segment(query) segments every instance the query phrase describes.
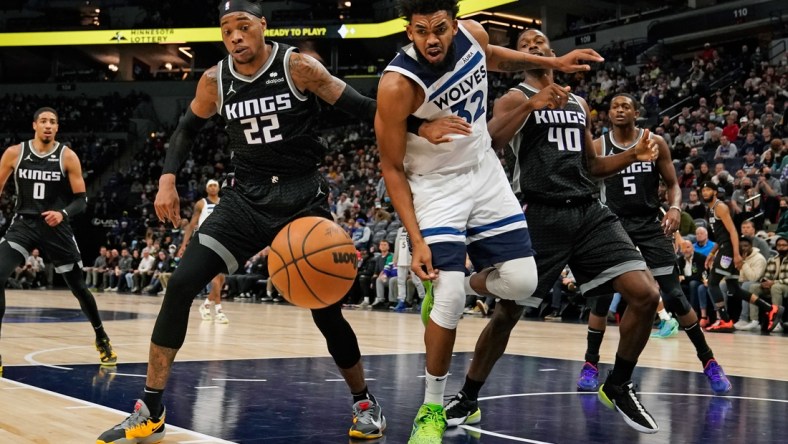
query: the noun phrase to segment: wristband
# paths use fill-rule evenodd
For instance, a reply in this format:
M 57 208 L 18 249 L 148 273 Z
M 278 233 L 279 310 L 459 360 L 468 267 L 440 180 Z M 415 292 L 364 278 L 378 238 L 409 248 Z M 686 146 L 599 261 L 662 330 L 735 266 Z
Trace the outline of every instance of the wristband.
M 680 212 L 678 213 L 681 213 L 682 212 L 681 208 L 675 205 L 672 205 L 670 206 L 668 211 L 674 209 Z

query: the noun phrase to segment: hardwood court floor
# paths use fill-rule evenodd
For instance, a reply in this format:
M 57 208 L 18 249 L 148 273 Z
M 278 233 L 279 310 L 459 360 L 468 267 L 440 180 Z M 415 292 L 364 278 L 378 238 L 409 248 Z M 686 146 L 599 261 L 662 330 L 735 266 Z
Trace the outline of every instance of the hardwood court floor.
M 573 385 L 585 348 L 585 326 L 572 323 L 521 322 L 513 333 L 507 352 L 482 392 L 483 422 L 477 427 L 455 430 L 443 440 L 447 443 L 575 442 L 588 436 L 587 442 L 722 442 L 723 436 L 740 436 L 743 442 L 777 442 L 785 436 L 788 408 L 788 374 L 784 370 L 788 353 L 788 339 L 781 334 L 767 336 L 751 333 L 706 336 L 717 357 L 734 380 L 734 391 L 729 398 L 709 397 L 693 347 L 685 337 L 649 341 L 636 374 L 647 406 L 662 424 L 664 431 L 649 437 L 630 432 L 616 414 L 600 408 L 593 396 L 574 393 Z M 202 322 L 194 306 L 185 345 L 179 354 L 165 401 L 171 414 L 165 443 L 188 442 L 348 442 L 344 435 L 349 424 L 349 398 L 308 311 L 285 305 L 225 302 L 230 325 Z M 5 379 L 0 380 L 0 443 L 92 443 L 101 432 L 126 417 L 143 384 L 149 340 L 161 298 L 100 293 L 96 298 L 120 363 L 115 371 L 99 370 L 90 326 L 78 313 L 77 301 L 66 291 L 8 291 L 0 351 L 5 367 Z M 405 443 L 410 422 L 423 396 L 423 330 L 418 315 L 345 309 L 344 313 L 358 335 L 373 392 L 382 399 L 389 419 L 388 443 Z M 458 390 L 485 318 L 467 317 L 461 322 L 447 394 Z M 603 362 L 612 362 L 618 340 L 618 328 L 609 328 L 602 349 Z M 216 399 L 216 393 L 244 392 L 240 398 Z M 307 414 L 313 419 L 293 424 L 294 418 Z

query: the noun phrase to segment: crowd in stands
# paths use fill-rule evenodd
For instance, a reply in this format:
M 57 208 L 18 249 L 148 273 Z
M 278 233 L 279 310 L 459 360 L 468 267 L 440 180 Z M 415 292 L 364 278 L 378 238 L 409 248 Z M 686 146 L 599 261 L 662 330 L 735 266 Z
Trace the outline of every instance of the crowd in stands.
M 746 220 L 752 224 L 754 238 L 759 231 L 769 247 L 758 247 L 759 253 L 770 257 L 776 253 L 781 232 L 788 237 L 788 174 L 785 116 L 788 109 L 788 78 L 785 55 L 771 64 L 759 50 L 728 51 L 709 45 L 695 57 L 684 61 L 655 56 L 633 76 L 626 70 L 613 47 L 604 64 L 594 71 L 569 75 L 557 74 L 557 83 L 571 85 L 573 93 L 586 99 L 591 109 L 590 120 L 595 138 L 608 131 L 607 107 L 613 94 L 626 91 L 641 101 L 641 125 L 664 137 L 669 145 L 684 198 L 681 234 L 695 246 L 705 245 L 705 211 L 697 187 L 705 180 L 712 180 L 724 190 L 723 199 L 730 202 L 738 230 Z M 348 231 L 359 251 L 359 277 L 347 303 L 392 307 L 398 303 L 396 286 L 390 280 L 396 277 L 397 266 L 392 264 L 393 247 L 400 224 L 388 198 L 379 168 L 379 154 L 371 126 L 359 123 L 348 124 L 342 113 L 324 112 L 322 134 L 329 148 L 321 168 L 330 185 L 329 202 L 336 221 Z M 172 253 L 182 241 L 182 227 L 170 228 L 157 220 L 153 209 L 158 179 L 161 172 L 171 124 L 146 141 L 130 162 L 117 170 L 104 188 L 90 199 L 90 215 L 119 221 L 106 235 L 106 264 L 89 264 L 104 274 L 90 278 L 95 287 L 157 294 L 166 286 L 167 275 L 178 264 Z M 197 138 L 192 154 L 176 178 L 184 223 L 191 217 L 192 205 L 203 196 L 208 179 L 223 181 L 232 170 L 226 137 L 220 121 L 213 119 Z M 230 280 L 231 295 L 273 300 L 276 292 L 265 285 L 264 253 L 250 260 L 239 274 L 251 274 L 255 279 Z M 522 78 L 520 74 L 504 75 L 490 74 L 489 114 L 494 101 Z M 486 313 L 494 301 L 469 300 L 469 310 Z M 408 304 L 418 308 L 418 300 L 408 290 Z M 687 288 L 700 308 L 698 292 L 688 284 Z M 1 117 L 20 112 L 15 108 Z M 565 291 L 572 279 L 562 282 Z M 725 76 L 729 73 L 740 73 L 740 77 Z M 26 100 L 10 100 L 18 104 Z

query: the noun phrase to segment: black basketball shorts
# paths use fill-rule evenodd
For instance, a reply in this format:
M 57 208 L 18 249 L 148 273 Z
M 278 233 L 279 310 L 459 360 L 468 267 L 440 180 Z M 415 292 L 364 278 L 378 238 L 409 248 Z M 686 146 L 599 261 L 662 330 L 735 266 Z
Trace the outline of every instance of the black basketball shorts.
M 212 249 L 225 261 L 229 274 L 233 272 L 248 259 L 270 244 L 281 229 L 294 219 L 307 216 L 319 216 L 333 221 L 327 201 L 328 185 L 323 175 L 317 172 L 311 175 L 296 177 L 285 177 L 269 176 L 263 181 L 255 183 L 243 183 L 237 180 L 231 185 L 223 187 L 220 202 L 202 224 L 196 236 L 200 244 Z
M 534 296 L 544 298 L 550 293 L 551 289 L 564 268 L 568 264 L 584 296 L 589 297 L 613 292 L 612 280 L 629 271 L 646 270 L 646 265 L 642 256 L 635 247 L 616 216 L 597 199 L 586 203 L 572 206 L 546 205 L 542 203 L 531 203 L 526 206 L 526 213 L 534 249 L 539 278 L 539 282 Z
M 676 255 L 671 238 L 666 236 L 663 231 L 660 220 L 656 217 L 625 217 L 620 219 L 624 229 L 634 244 L 640 251 L 653 276 L 662 276 L 672 274 L 676 264 Z
M 16 215 L 1 242 L 7 242 L 15 250 L 22 254 L 26 260 L 33 248 L 39 248 L 43 256 L 53 263 L 56 272 L 61 273 L 70 271 L 75 263 L 81 270 L 82 266 L 81 255 L 74 236 L 73 231 L 69 223 L 65 221 L 54 227 L 50 227 L 40 215 Z

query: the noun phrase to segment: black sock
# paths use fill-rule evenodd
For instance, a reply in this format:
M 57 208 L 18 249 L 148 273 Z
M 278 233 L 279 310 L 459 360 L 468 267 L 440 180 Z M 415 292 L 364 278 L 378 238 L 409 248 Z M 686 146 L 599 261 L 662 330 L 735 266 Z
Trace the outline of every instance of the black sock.
M 108 336 L 104 330 L 103 325 L 103 324 L 93 328 L 96 336 L 96 341 L 106 338 L 108 339 Z
M 597 366 L 600 358 L 599 352 L 605 331 L 588 327 L 587 342 L 587 350 L 585 356 L 585 361 Z
M 718 311 L 720 320 L 727 322 L 731 321 L 730 320 L 730 317 L 727 311 L 726 307 L 721 307 L 717 309 Z
M 624 359 L 617 354 L 616 353 L 615 364 L 606 381 L 605 384 L 617 385 L 621 385 L 631 380 L 633 371 L 636 365 L 636 362 L 629 361 Z
M 142 399 L 148 408 L 150 412 L 152 417 L 159 418 L 162 413 L 163 408 L 162 404 L 162 400 L 164 389 L 155 389 L 151 388 L 146 385 L 144 389 L 143 397 Z
M 353 400 L 354 404 L 357 402 L 365 400 L 369 400 L 373 402 L 374 403 L 376 403 L 376 399 L 368 390 L 368 386 L 365 386 L 363 390 L 361 392 L 357 393 L 351 393 L 353 397 Z
M 712 351 L 705 340 L 705 336 L 700 327 L 698 322 L 696 322 L 688 327 L 684 328 L 689 338 L 695 347 L 698 357 L 701 361 L 705 369 L 706 364 L 712 359 L 715 359 Z
M 757 298 L 754 304 L 764 309 L 765 309 L 766 313 L 768 313 L 772 308 L 772 304 L 768 302 L 761 298 Z
M 474 401 L 477 400 L 479 392 L 484 383 L 483 381 L 477 381 L 470 378 L 466 374 L 465 382 L 461 391 L 466 395 L 467 399 Z

